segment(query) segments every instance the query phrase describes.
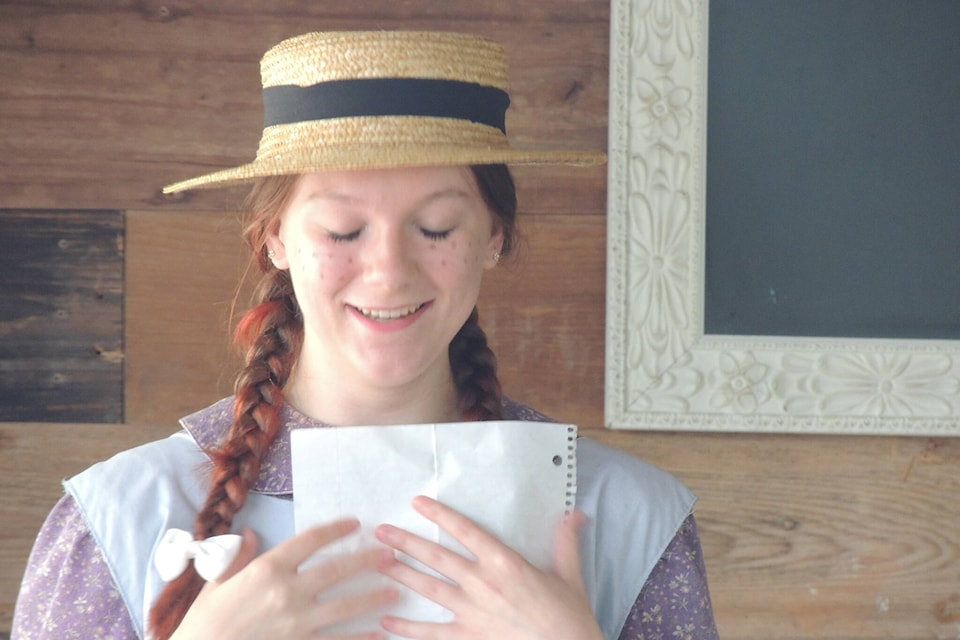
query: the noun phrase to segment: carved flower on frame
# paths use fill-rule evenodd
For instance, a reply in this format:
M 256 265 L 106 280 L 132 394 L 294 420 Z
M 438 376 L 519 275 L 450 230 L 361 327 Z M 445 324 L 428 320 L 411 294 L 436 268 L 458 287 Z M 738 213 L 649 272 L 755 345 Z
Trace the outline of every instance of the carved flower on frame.
M 631 164 L 632 182 L 628 208 L 629 259 L 628 270 L 628 293 L 631 304 L 630 315 L 633 326 L 628 355 L 631 369 L 641 368 L 653 378 L 670 366 L 685 349 L 684 339 L 689 323 L 687 304 L 684 294 L 689 272 L 689 243 L 687 227 L 691 213 L 691 204 L 686 185 L 689 179 L 690 163 L 688 154 L 676 153 L 662 145 L 655 145 L 646 157 L 636 156 Z
M 645 387 L 636 386 L 633 390 L 629 410 L 635 412 L 647 412 L 651 411 L 681 413 L 689 413 L 691 406 L 690 400 L 704 389 L 704 378 L 702 373 L 692 366 L 692 357 L 689 351 L 681 354 L 672 367 L 659 373 L 648 380 Z M 634 376 L 633 381 L 639 383 L 638 378 Z
M 693 120 L 693 112 L 691 104 L 693 95 L 691 88 L 686 86 L 678 86 L 672 78 L 664 76 L 654 82 L 643 78 L 637 78 L 635 85 L 636 95 L 639 101 L 633 114 L 631 126 L 635 128 L 633 132 L 653 141 L 663 137 L 675 140 L 679 138 L 683 130 L 691 125 Z M 634 141 L 635 149 L 639 141 Z
M 960 391 L 960 380 L 949 376 L 953 362 L 948 356 L 930 356 L 903 354 L 841 354 L 828 354 L 823 358 L 821 371 L 823 378 L 822 387 L 825 392 L 822 407 L 824 413 L 907 417 L 915 415 L 938 416 L 951 415 L 952 405 L 949 399 L 955 399 Z
M 829 353 L 818 357 L 789 355 L 784 359 L 783 384 L 786 410 L 792 413 L 806 414 L 816 411 L 828 415 L 850 415 L 899 417 L 955 415 L 960 394 L 960 380 L 953 372 L 953 359 L 944 355 L 922 355 L 898 353 Z
M 694 41 L 692 30 L 693 26 L 694 6 L 693 0 L 633 0 L 631 11 L 634 21 L 632 32 L 633 37 L 632 54 L 634 58 L 645 58 L 658 67 L 668 69 L 674 65 L 678 56 L 682 56 L 688 59 L 693 57 Z
M 770 398 L 771 394 L 767 378 L 770 371 L 769 366 L 758 361 L 750 351 L 738 356 L 728 352 L 721 352 L 718 357 L 718 383 L 710 400 L 711 406 L 715 409 L 733 409 L 740 413 L 753 413 Z

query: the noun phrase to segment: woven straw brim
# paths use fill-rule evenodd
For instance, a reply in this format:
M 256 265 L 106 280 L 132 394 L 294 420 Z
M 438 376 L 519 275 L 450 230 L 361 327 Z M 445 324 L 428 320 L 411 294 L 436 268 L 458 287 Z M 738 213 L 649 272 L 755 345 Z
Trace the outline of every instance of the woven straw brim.
M 522 150 L 510 148 L 503 133 L 491 127 L 440 118 L 396 116 L 372 118 L 347 118 L 272 126 L 264 129 L 257 158 L 251 163 L 215 172 L 166 186 L 162 191 L 168 194 L 193 189 L 223 187 L 252 182 L 262 177 L 300 174 L 326 170 L 358 170 L 362 169 L 491 164 L 526 165 L 562 165 L 585 166 L 602 164 L 607 160 L 604 152 L 556 150 Z

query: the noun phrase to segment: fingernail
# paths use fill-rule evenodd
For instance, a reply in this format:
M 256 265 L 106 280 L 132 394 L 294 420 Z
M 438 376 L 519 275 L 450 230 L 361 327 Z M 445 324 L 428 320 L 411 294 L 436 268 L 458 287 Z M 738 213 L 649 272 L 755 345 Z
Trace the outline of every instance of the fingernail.
M 374 533 L 376 538 L 382 542 L 387 542 L 393 540 L 395 536 L 395 529 L 392 525 L 382 524 L 377 526 Z
M 430 508 L 434 504 L 434 500 L 426 496 L 422 495 L 418 495 L 412 499 L 412 504 L 417 510 L 422 510 Z
M 361 524 L 359 520 L 355 518 L 344 518 L 338 522 L 340 529 L 345 532 L 349 532 L 360 528 Z

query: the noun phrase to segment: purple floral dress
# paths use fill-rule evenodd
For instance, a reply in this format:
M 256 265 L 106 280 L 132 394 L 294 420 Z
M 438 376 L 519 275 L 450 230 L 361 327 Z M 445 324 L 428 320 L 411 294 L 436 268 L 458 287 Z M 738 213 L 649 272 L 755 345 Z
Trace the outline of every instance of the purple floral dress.
M 133 639 L 138 637 L 133 623 L 102 554 L 76 504 L 69 495 L 65 495 L 52 510 L 38 535 L 27 566 L 14 612 L 12 640 L 93 639 Z M 715 626 L 701 547 L 694 517 L 690 515 L 682 524 L 641 590 L 620 634 L 620 640 L 716 640 L 718 636 Z M 264 461 L 260 484 L 275 488 L 288 484 L 291 465 L 289 437 L 279 438 Z M 202 448 L 213 446 L 218 435 L 202 425 L 191 425 L 190 431 Z M 507 403 L 507 419 L 546 419 L 542 415 L 520 405 Z M 310 419 L 286 407 L 283 415 L 288 428 L 318 426 Z

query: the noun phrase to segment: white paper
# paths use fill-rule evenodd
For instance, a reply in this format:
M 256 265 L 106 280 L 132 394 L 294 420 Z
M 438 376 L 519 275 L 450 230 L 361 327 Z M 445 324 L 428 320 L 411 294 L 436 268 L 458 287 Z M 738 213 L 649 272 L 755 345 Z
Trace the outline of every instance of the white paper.
M 541 569 L 551 569 L 554 537 L 559 521 L 574 506 L 576 426 L 566 424 L 518 421 L 477 422 L 387 426 L 302 429 L 291 432 L 295 522 L 296 532 L 349 515 L 361 521 L 361 532 L 328 547 L 314 557 L 312 563 L 379 544 L 372 534 L 377 525 L 387 522 L 471 557 L 458 542 L 413 510 L 410 502 L 417 494 L 432 497 L 466 515 Z M 345 633 L 378 629 L 380 616 L 387 613 L 415 620 L 450 621 L 452 613 L 396 583 L 402 598 L 394 607 L 335 627 L 330 630 Z M 321 596 L 363 592 L 387 584 L 386 578 L 370 571 Z M 408 558 L 400 558 L 424 571 L 428 569 Z

